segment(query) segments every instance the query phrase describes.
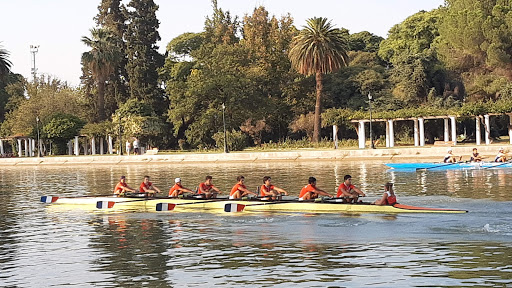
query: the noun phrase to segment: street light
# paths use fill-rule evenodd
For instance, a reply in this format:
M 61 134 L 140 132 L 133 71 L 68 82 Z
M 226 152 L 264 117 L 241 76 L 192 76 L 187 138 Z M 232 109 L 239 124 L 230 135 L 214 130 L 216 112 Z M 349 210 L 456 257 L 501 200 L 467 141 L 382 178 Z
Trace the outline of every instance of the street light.
M 39 120 L 40 120 L 38 116 L 36 116 L 36 120 L 37 134 L 38 150 L 38 156 L 37 156 L 38 158 L 41 157 L 41 148 L 40 137 L 39 124 Z
M 369 106 L 370 118 L 369 127 L 370 145 L 371 149 L 375 149 L 374 143 L 373 140 L 372 122 L 372 111 L 371 102 L 373 99 L 370 93 L 369 91 L 368 96 L 369 102 L 368 100 Z
M 222 105 L 223 126 L 224 132 L 224 153 L 229 153 L 227 146 L 226 128 L 225 117 L 225 109 L 226 107 L 224 103 Z

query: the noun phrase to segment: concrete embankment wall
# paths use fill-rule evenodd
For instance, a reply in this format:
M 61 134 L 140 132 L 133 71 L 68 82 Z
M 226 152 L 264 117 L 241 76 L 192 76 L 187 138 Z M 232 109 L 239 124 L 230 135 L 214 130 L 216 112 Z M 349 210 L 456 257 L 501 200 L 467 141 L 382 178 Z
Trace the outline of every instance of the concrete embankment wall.
M 94 164 L 103 165 L 157 163 L 168 164 L 212 162 L 247 162 L 270 161 L 316 161 L 323 160 L 327 161 L 337 160 L 341 161 L 345 160 L 352 161 L 361 160 L 365 161 L 378 160 L 393 162 L 422 162 L 433 161 L 438 162 L 442 160 L 446 154 L 448 147 L 429 146 L 420 148 L 412 147 L 405 148 L 355 149 L 321 150 L 305 149 L 290 151 L 252 152 L 214 153 L 187 153 L 171 154 L 116 156 L 105 155 L 89 156 L 78 156 L 44 157 L 39 158 L 35 157 L 5 158 L 0 158 L 0 166 L 45 165 L 85 165 Z M 492 160 L 498 151 L 499 147 L 504 147 L 506 151 L 512 152 L 512 145 L 501 146 L 493 145 L 477 147 L 482 156 L 487 156 L 487 160 Z M 452 147 L 454 155 L 463 156 L 463 160 L 468 160 L 474 146 L 456 146 Z

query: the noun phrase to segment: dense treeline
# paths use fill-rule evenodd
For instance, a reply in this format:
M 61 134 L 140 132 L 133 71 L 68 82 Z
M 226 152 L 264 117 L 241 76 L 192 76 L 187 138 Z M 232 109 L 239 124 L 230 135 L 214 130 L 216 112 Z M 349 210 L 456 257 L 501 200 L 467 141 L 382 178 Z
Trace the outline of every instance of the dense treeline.
M 369 92 L 373 96 L 376 115 L 386 117 L 418 116 L 428 114 L 454 114 L 466 116 L 489 112 L 512 112 L 512 4 L 508 1 L 447 0 L 445 5 L 431 11 L 420 11 L 391 28 L 386 40 L 367 31 L 352 34 L 346 29 L 334 27 L 326 18 L 312 18 L 306 23 L 294 23 L 292 16 L 274 17 L 262 6 L 241 18 L 219 8 L 216 1 L 212 1 L 213 13 L 206 18 L 203 31 L 199 33 L 185 33 L 168 42 L 164 56 L 158 53 L 159 21 L 156 17 L 157 6 L 153 0 L 132 0 L 125 6 L 118 0 L 101 0 L 95 20 L 97 25 L 82 40 L 90 49 L 82 55 L 82 86 L 73 89 L 58 80 L 42 76 L 34 84 L 9 71 L 8 51 L 0 49 L 0 107 L 1 135 L 35 135 L 36 117 L 40 119 L 44 140 L 61 143 L 75 133 L 92 136 L 117 135 L 121 129 L 125 136 L 138 137 L 142 142 L 161 148 L 178 148 L 207 149 L 222 147 L 224 111 L 230 149 L 241 149 L 247 146 L 307 137 L 312 140 L 329 137 L 330 130 L 324 127 L 333 124 L 342 125 L 343 137 L 356 137 L 347 120 L 366 117 Z M 409 132 L 406 127 L 397 126 L 398 134 L 406 139 Z M 314 52 L 306 50 L 316 44 Z M 497 123 L 499 130 L 507 128 Z

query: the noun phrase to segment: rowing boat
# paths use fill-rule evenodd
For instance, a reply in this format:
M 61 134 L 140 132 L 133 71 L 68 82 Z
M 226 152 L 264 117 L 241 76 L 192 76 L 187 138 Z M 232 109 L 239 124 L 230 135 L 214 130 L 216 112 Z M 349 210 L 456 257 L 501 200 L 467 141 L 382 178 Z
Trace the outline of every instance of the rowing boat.
M 421 170 L 431 170 L 466 169 L 475 169 L 512 168 L 512 162 L 475 162 L 443 163 L 435 163 L 432 162 L 428 163 L 386 163 L 385 165 L 391 168 L 399 170 L 408 170 L 412 171 Z
M 51 206 L 72 209 L 79 207 L 79 209 L 96 210 L 106 209 L 114 211 L 127 210 L 137 211 L 156 212 L 158 205 L 162 208 L 162 205 L 172 207 L 174 211 L 201 210 L 224 210 L 226 204 L 244 205 L 246 211 L 257 211 L 261 212 L 268 211 L 294 212 L 315 213 L 339 213 L 344 212 L 351 213 L 464 213 L 468 212 L 464 210 L 421 207 L 398 204 L 391 206 L 381 206 L 368 203 L 346 204 L 327 199 L 315 202 L 300 201 L 296 200 L 266 201 L 255 199 L 242 200 L 214 199 L 207 200 L 201 199 L 195 199 L 159 198 L 153 199 L 135 198 L 103 197 L 51 198 L 52 201 L 47 200 L 49 196 L 42 196 L 41 201 L 47 203 L 52 202 Z

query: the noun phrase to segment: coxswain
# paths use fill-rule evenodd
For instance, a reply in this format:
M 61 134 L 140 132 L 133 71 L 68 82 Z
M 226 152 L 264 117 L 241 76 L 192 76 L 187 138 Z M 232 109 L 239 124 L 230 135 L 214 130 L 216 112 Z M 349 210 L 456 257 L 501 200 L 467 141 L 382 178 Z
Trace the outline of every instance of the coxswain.
M 154 185 L 150 182 L 150 177 L 148 176 L 144 176 L 144 180 L 141 184 L 139 188 L 139 191 L 140 193 L 144 193 L 148 196 L 153 196 L 157 193 L 161 193 L 160 189 Z
M 506 162 L 507 160 L 506 153 L 504 152 L 504 148 L 500 147 L 499 150 L 499 151 L 495 158 L 494 162 Z
M 385 189 L 385 191 L 381 199 L 376 200 L 374 203 L 376 205 L 393 205 L 397 203 L 396 195 L 395 194 L 393 190 L 393 183 L 389 182 L 384 185 Z
M 221 194 L 222 193 L 219 189 L 214 186 L 212 182 L 213 180 L 212 176 L 207 175 L 204 182 L 199 184 L 198 190 L 198 194 L 202 196 L 204 195 L 204 198 L 209 199 L 218 197 L 217 196 L 217 194 Z
M 272 200 L 276 200 L 281 199 L 283 194 L 288 196 L 288 192 L 283 189 L 282 189 L 271 184 L 271 177 L 269 176 L 264 176 L 263 178 L 263 182 L 264 184 L 259 188 L 260 194 L 262 200 L 265 200 L 265 198 Z
M 169 193 L 169 197 L 175 198 L 184 193 L 195 193 L 195 192 L 189 189 L 182 186 L 181 182 L 181 178 L 175 178 L 175 185 L 170 188 Z
M 136 190 L 130 187 L 126 182 L 126 177 L 121 175 L 119 183 L 116 186 L 114 190 L 114 196 L 120 197 L 125 196 L 126 192 L 135 192 Z
M 257 196 L 257 194 L 247 189 L 247 188 L 244 184 L 245 179 L 244 176 L 238 176 L 237 178 L 237 182 L 233 187 L 230 193 L 229 199 L 237 199 L 241 198 L 250 194 Z
M 312 177 L 309 177 L 308 182 L 309 184 L 302 188 L 299 195 L 299 201 L 314 199 L 321 195 L 324 196 L 331 197 L 332 199 L 332 195 L 329 194 L 323 190 L 317 187 L 316 186 L 316 178 Z

